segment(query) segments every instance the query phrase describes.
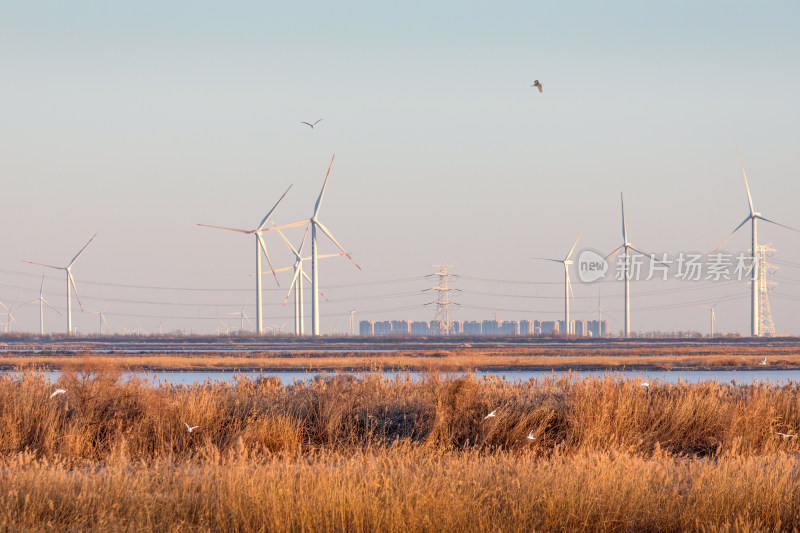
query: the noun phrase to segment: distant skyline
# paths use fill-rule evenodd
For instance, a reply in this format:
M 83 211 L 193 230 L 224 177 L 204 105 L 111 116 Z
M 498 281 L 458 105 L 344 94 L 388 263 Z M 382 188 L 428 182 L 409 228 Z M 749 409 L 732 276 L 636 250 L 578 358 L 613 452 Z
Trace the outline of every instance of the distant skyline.
M 419 292 L 434 285 L 432 264 L 452 263 L 461 304 L 453 319 L 560 319 L 563 315 L 563 271 L 533 257 L 562 257 L 583 229 L 580 249 L 611 253 L 621 239 L 619 192 L 624 192 L 629 238 L 647 253 L 712 252 L 746 214 L 747 200 L 735 150 L 740 147 L 757 211 L 780 223 L 799 228 L 800 148 L 796 22 L 800 8 L 795 2 L 680 2 L 662 5 L 616 2 L 381 5 L 365 2 L 266 5 L 258 2 L 164 4 L 155 2 L 41 4 L 11 0 L 0 5 L 0 158 L 4 179 L 0 300 L 10 306 L 37 299 L 42 270 L 21 260 L 64 265 L 95 232 L 99 234 L 72 271 L 85 308 L 103 309 L 111 327 L 182 329 L 213 333 L 221 320 L 238 327 L 237 312 L 249 301 L 248 316 L 255 317 L 253 239 L 197 228 L 197 222 L 253 228 L 290 184 L 295 184 L 274 216 L 279 224 L 310 217 L 331 156 L 337 154 L 323 207 L 325 223 L 364 270 L 336 257 L 320 264 L 322 332 L 349 330 L 349 310 L 357 307 L 356 320 L 433 319 L 432 294 Z M 748 286 L 742 282 L 692 288 L 689 282 L 632 282 L 632 330 L 709 330 L 708 312 L 696 302 L 715 303 L 717 333 L 749 331 Z M 759 241 L 773 244 L 778 272 L 771 302 L 777 332 L 800 334 L 800 234 L 763 223 Z M 613 332 L 622 328 L 622 282 L 581 283 L 573 270 L 572 319 L 589 319 L 600 295 Z M 264 275 L 265 323 L 292 326 L 293 306 L 283 306 L 291 272 L 280 274 L 281 288 Z M 66 308 L 63 275 L 46 271 L 44 297 L 63 313 Z M 265 236 L 275 268 L 290 266 L 294 257 L 275 234 Z M 38 331 L 38 305 L 16 311 L 16 329 Z M 98 315 L 83 313 L 73 301 L 73 319 L 82 334 L 99 330 Z M 743 229 L 724 246 L 733 253 L 747 249 L 749 233 Z M 45 309 L 46 331 L 63 332 L 65 319 Z M 298 246 L 303 227 L 286 233 Z M 538 78 L 545 88 L 541 94 L 530 85 Z M 307 331 L 310 327 L 310 300 L 306 301 Z M 322 254 L 336 249 L 326 241 Z

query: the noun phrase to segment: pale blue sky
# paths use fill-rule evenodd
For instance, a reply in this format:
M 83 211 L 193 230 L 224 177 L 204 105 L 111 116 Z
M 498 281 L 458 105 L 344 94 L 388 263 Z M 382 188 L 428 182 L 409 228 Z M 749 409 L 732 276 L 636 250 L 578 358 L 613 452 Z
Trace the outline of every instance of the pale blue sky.
M 24 2 L 7 1 L 0 4 L 0 153 L 5 183 L 2 219 L 6 244 L 0 260 L 0 300 L 20 303 L 35 298 L 39 282 L 14 272 L 41 273 L 20 259 L 63 264 L 96 231 L 100 235 L 74 269 L 87 308 L 109 304 L 111 325 L 135 324 L 135 315 L 197 317 L 165 320 L 164 326 L 214 330 L 220 317 L 251 297 L 253 247 L 250 238 L 195 227 L 198 222 L 248 227 L 256 224 L 289 183 L 295 185 L 275 217 L 280 223 L 309 216 L 332 152 L 337 156 L 321 217 L 365 269 L 337 260 L 323 265 L 321 280 L 332 300 L 323 307 L 325 331 L 347 328 L 346 308 L 359 307 L 359 318 L 432 318 L 432 309 L 409 309 L 431 298 L 413 294 L 429 282 L 381 283 L 431 273 L 430 263 L 451 263 L 464 276 L 554 283 L 532 286 L 462 280 L 460 319 L 484 319 L 499 309 L 501 318 L 555 318 L 562 309 L 559 269 L 531 260 L 532 256 L 562 256 L 583 227 L 584 245 L 608 252 L 620 243 L 618 193 L 625 191 L 630 238 L 647 251 L 707 251 L 714 248 L 748 211 L 734 147 L 742 149 L 757 209 L 779 222 L 800 227 L 796 206 L 800 107 L 796 104 L 800 47 L 796 29 L 800 7 L 794 2 L 676 2 L 655 6 L 640 2 L 465 4 L 288 3 Z M 654 295 L 659 285 L 634 286 L 634 329 L 707 329 L 706 315 L 691 305 L 697 300 L 743 296 L 719 306 L 718 329 L 745 332 L 748 326 L 746 285 Z M 784 263 L 772 305 L 778 331 L 797 333 L 800 270 Z M 761 225 L 762 240 L 775 242 L 778 260 L 800 264 L 797 233 Z M 89 283 L 246 289 L 231 292 L 145 291 Z M 282 323 L 292 312 L 279 306 L 284 290 L 266 292 L 268 323 Z M 592 311 L 598 288 L 576 285 L 575 318 Z M 604 285 L 604 307 L 621 320 L 621 286 Z M 57 272 L 47 285 L 53 305 L 64 307 L 63 282 Z M 38 314 L 30 308 L 17 312 L 20 329 L 36 329 Z M 95 330 L 95 316 L 75 315 L 81 331 Z M 268 241 L 278 264 L 289 264 L 278 240 Z M 515 292 L 545 299 L 503 298 L 478 293 Z M 746 231 L 731 240 L 732 251 L 747 248 Z M 48 329 L 63 329 L 62 318 L 48 315 Z M 298 122 L 325 118 L 313 132 Z M 529 87 L 535 78 L 545 84 L 543 95 Z M 139 319 L 149 329 L 162 319 Z M 164 302 L 204 305 L 164 306 Z

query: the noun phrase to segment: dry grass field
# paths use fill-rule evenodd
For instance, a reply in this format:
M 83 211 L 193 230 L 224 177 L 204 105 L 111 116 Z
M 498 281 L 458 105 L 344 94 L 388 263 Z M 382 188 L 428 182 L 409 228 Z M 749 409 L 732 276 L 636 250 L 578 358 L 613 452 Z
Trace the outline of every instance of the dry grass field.
M 284 386 L 275 379 L 176 386 L 121 380 L 117 367 L 83 367 L 51 383 L 32 371 L 0 376 L 0 530 L 21 531 L 588 531 L 768 531 L 800 529 L 800 438 L 781 438 L 776 432 L 795 434 L 800 427 L 800 388 L 794 385 L 653 384 L 648 391 L 633 380 L 550 378 L 521 383 L 430 374 L 417 381 L 366 374 L 357 379 L 337 377 Z M 56 385 L 68 392 L 49 398 Z M 182 422 L 201 427 L 190 434 Z

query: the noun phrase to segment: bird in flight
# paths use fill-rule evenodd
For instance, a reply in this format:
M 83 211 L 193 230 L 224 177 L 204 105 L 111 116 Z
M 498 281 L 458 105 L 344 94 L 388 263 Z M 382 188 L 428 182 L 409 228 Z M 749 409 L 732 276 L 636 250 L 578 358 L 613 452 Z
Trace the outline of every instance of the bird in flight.
M 489 418 L 495 417 L 496 415 L 496 410 L 494 410 L 488 414 L 484 419 L 485 420 Z
M 527 436 L 526 438 L 529 440 L 535 440 L 534 434 L 534 430 L 531 430 Z
M 544 92 L 543 91 L 543 87 L 539 80 L 535 80 L 534 84 L 530 87 L 537 87 L 540 93 Z
M 185 421 L 183 422 L 186 427 L 188 432 L 191 433 L 196 429 L 197 429 L 201 426 L 194 426 L 190 427 Z
M 792 438 L 796 437 L 796 435 L 783 433 L 779 432 L 775 432 L 777 433 L 775 434 L 785 439 Z
M 314 126 L 323 120 L 324 119 L 320 119 L 313 123 L 302 121 L 301 124 L 305 124 L 309 126 L 310 128 L 314 129 Z
M 765 356 L 764 359 L 758 364 L 761 366 L 766 366 L 767 364 L 767 359 Z
M 50 398 L 52 398 L 58 395 L 62 394 L 66 394 L 66 390 L 62 389 L 56 389 L 50 396 Z

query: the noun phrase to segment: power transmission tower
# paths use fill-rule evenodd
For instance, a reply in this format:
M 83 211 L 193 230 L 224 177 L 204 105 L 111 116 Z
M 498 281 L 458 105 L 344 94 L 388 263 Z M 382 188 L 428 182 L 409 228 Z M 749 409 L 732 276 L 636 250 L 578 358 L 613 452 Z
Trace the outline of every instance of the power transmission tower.
M 451 302 L 449 296 L 450 291 L 457 290 L 453 288 L 448 287 L 448 277 L 454 276 L 446 270 L 454 265 L 431 265 L 439 270 L 434 275 L 439 278 L 439 285 L 431 289 L 439 292 L 436 303 L 436 311 L 433 323 L 438 323 L 438 333 L 442 335 L 449 335 L 454 332 L 453 323 L 451 315 Z
M 777 251 L 771 247 L 771 243 L 757 246 L 758 253 L 757 257 L 758 263 L 757 277 L 758 295 L 759 321 L 759 336 L 775 337 L 775 330 L 768 295 L 769 291 L 778 283 L 767 277 L 774 274 L 778 267 L 767 263 L 767 256 L 772 257 L 772 253 Z

